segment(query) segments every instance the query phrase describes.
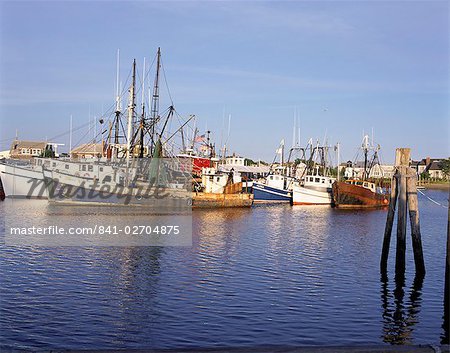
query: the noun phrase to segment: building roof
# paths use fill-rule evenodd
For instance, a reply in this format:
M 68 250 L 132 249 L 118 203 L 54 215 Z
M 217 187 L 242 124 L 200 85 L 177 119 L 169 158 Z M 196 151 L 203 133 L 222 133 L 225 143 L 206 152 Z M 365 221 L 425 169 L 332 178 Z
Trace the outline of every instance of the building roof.
M 238 172 L 259 174 L 268 173 L 269 173 L 271 167 L 267 166 L 242 166 L 236 165 L 238 166 L 230 165 L 220 165 L 219 168 L 221 171 L 228 172 L 232 169 Z
M 90 143 L 86 143 L 88 144 L 83 144 L 79 146 L 72 149 L 71 154 L 102 154 L 103 152 L 103 146 L 100 142 L 100 144 Z
M 36 148 L 45 149 L 48 143 L 45 141 L 36 141 L 18 140 L 14 140 L 11 145 L 10 151 L 12 152 L 19 149 L 24 148 L 31 149 Z
M 440 170 L 442 169 L 442 165 L 440 160 L 434 160 L 430 165 L 428 169 L 426 170 Z

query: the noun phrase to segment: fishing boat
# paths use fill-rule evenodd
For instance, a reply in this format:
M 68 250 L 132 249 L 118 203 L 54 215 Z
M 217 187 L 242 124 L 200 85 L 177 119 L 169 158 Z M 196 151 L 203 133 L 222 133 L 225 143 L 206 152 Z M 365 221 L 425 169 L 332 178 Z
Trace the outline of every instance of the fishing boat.
M 332 184 L 335 182 L 336 178 L 330 176 L 327 164 L 327 159 L 329 147 L 316 145 L 313 149 L 312 146 L 312 140 L 310 140 L 311 152 L 309 159 L 307 161 L 305 157 L 308 146 L 304 149 L 300 149 L 303 151 L 303 158 L 306 162 L 307 167 L 304 170 L 305 175 L 300 178 L 300 182 L 294 183 L 292 191 L 292 205 L 329 205 L 333 203 L 332 192 Z
M 327 177 L 318 175 L 307 175 L 301 183 L 302 184 L 295 184 L 293 187 L 292 198 L 292 205 L 330 205 L 333 203 L 332 192 L 332 186 L 336 179 L 331 177 Z
M 200 184 L 196 183 L 194 186 L 194 191 L 192 193 L 192 208 L 211 208 L 246 207 L 251 207 L 253 202 L 253 194 L 243 192 L 242 179 L 240 173 L 233 171 L 226 173 L 219 171 L 214 168 L 204 168 L 202 172 L 202 180 Z
M 277 203 L 290 202 L 292 195 L 292 188 L 294 179 L 280 174 L 270 174 L 265 180 L 261 181 L 253 181 L 252 190 L 253 190 L 254 200 L 255 203 Z
M 338 208 L 378 208 L 387 206 L 389 203 L 389 196 L 385 189 L 369 178 L 371 169 L 377 164 L 379 164 L 378 155 L 379 146 L 375 148 L 370 144 L 368 135 L 365 135 L 363 139 L 362 148 L 364 155 L 364 166 L 361 178 L 350 178 L 346 180 L 333 182 L 332 190 L 334 205 Z M 373 154 L 369 160 L 369 152 L 373 150 Z
M 42 187 L 43 182 L 42 165 L 42 160 L 40 164 L 26 163 L 23 161 L 16 161 L 11 160 L 0 163 L 0 178 L 4 197 L 12 198 L 47 199 L 47 191 L 45 187 Z
M 252 190 L 254 197 L 254 203 L 287 203 L 291 202 L 293 185 L 296 179 L 294 177 L 288 176 L 286 172 L 287 168 L 284 165 L 284 140 L 282 140 L 279 147 L 276 152 L 280 157 L 280 163 L 278 166 L 275 162 L 278 157 L 275 157 L 274 161 L 271 165 L 269 175 L 264 179 L 256 181 L 253 181 Z
M 103 156 L 97 161 L 92 161 L 86 166 L 82 161 L 72 170 L 45 168 L 43 172 L 48 190 L 49 201 L 53 203 L 75 205 L 122 206 L 135 206 L 144 207 L 158 213 L 189 212 L 192 208 L 207 207 L 249 207 L 252 203 L 252 195 L 242 193 L 242 183 L 233 181 L 228 175 L 219 175 L 213 170 L 206 170 L 204 175 L 199 174 L 199 166 L 210 167 L 214 161 L 214 150 L 209 137 L 209 130 L 206 135 L 196 136 L 196 128 L 193 138 L 191 153 L 174 153 L 174 147 L 179 141 L 174 141 L 179 133 L 184 152 L 188 151 L 184 146 L 183 127 L 196 116 L 192 116 L 174 131 L 169 131 L 171 126 L 169 122 L 177 113 L 172 104 L 165 113 L 159 113 L 159 91 L 160 49 L 158 49 L 156 60 L 156 75 L 153 89 L 151 114 L 147 115 L 145 108 L 144 83 L 142 89 L 142 113 L 140 117 L 135 116 L 136 62 L 133 61 L 127 113 L 127 123 L 125 129 L 121 121 L 120 100 L 116 98 L 116 112 L 104 145 Z M 194 176 L 204 178 L 203 187 L 192 192 Z M 194 152 L 194 142 L 202 142 L 206 152 L 201 155 Z M 79 174 L 87 168 L 91 171 L 92 175 Z M 217 183 L 219 188 L 212 190 L 207 189 Z

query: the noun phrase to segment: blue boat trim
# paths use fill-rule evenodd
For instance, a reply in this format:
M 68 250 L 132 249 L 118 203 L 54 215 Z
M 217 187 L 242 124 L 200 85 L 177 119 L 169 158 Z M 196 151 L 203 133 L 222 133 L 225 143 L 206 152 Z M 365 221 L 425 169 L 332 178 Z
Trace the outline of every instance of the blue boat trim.
M 265 185 L 264 184 L 254 183 L 253 186 L 254 202 L 290 202 L 292 197 L 290 191 L 276 188 Z

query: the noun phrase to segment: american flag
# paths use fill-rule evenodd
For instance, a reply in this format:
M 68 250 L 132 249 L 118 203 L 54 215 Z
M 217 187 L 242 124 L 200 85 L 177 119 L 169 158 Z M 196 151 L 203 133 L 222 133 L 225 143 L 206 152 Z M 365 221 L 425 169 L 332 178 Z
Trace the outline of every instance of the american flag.
M 205 140 L 206 135 L 204 134 L 199 136 L 198 135 L 195 139 L 195 142 L 204 142 Z

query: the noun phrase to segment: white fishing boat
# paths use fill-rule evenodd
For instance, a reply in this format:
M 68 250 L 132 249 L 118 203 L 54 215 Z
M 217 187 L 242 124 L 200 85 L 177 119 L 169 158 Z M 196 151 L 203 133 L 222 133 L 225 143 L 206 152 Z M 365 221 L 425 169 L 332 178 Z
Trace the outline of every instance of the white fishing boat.
M 292 192 L 292 205 L 328 205 L 332 204 L 332 185 L 336 180 L 336 178 L 326 176 L 314 175 L 306 175 L 303 182 L 299 184 L 294 184 Z
M 314 148 L 312 147 L 312 138 L 309 143 L 311 153 L 308 161 L 305 161 L 309 167 L 304 169 L 305 175 L 301 178 L 300 182 L 294 184 L 292 192 L 292 205 L 330 205 L 333 203 L 332 190 L 332 185 L 337 179 L 329 175 L 328 160 L 328 146 L 319 146 L 318 142 Z M 302 150 L 304 151 L 308 150 L 308 147 Z
M 22 161 L 11 161 L 0 163 L 0 176 L 5 196 L 8 198 L 47 198 L 47 191 L 45 187 L 42 187 L 43 182 L 42 163 L 37 164 L 29 163 L 25 163 Z

